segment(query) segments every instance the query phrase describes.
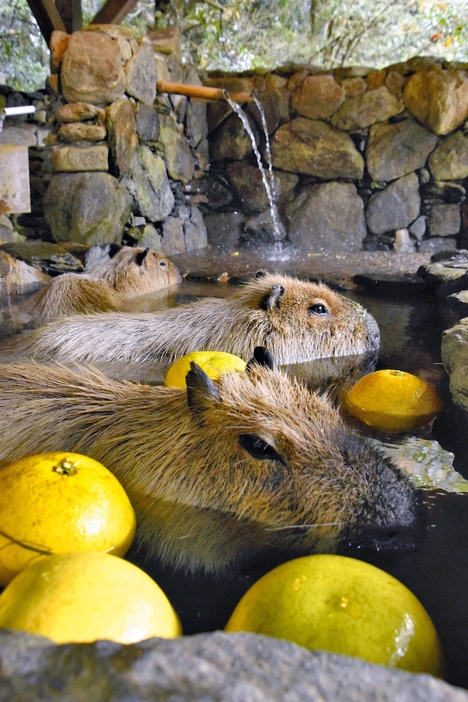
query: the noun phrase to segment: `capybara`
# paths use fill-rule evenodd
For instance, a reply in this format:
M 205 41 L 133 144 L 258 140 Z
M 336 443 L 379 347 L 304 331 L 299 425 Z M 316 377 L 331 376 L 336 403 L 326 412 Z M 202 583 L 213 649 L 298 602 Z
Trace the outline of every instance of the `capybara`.
M 251 361 L 246 372 L 230 372 L 213 382 L 196 363 L 187 376 L 187 390 L 112 380 L 91 367 L 73 369 L 55 365 L 25 364 L 0 365 L 0 459 L 9 461 L 31 454 L 54 451 L 80 452 L 102 462 L 121 481 L 137 514 L 137 535 L 147 552 L 176 567 L 219 572 L 267 549 L 287 549 L 299 554 L 334 551 L 340 542 L 358 539 L 358 543 L 383 548 L 408 546 L 419 528 L 422 509 L 417 489 L 369 441 L 350 432 L 326 395 L 315 394 L 284 372 Z
M 125 246 L 115 246 L 110 247 L 111 259 L 96 266 L 86 273 L 66 273 L 54 278 L 46 285 L 27 300 L 22 307 L 22 311 L 38 318 L 45 319 L 78 314 L 86 314 L 121 310 L 124 300 L 167 288 L 180 282 L 182 277 L 175 265 L 163 254 L 154 250 Z
M 21 349 L 25 355 L 41 360 L 90 362 L 133 361 L 139 362 L 161 360 L 169 362 L 191 351 L 204 350 L 226 351 L 247 360 L 256 346 L 266 346 L 271 350 L 278 364 L 283 365 L 319 358 L 363 353 L 376 350 L 381 342 L 377 322 L 361 305 L 338 294 L 323 284 L 301 281 L 293 277 L 276 274 L 266 274 L 251 280 L 243 286 L 229 299 L 209 297 L 163 311 L 131 314 L 115 313 L 76 316 L 60 319 L 35 332 L 27 339 L 22 340 Z

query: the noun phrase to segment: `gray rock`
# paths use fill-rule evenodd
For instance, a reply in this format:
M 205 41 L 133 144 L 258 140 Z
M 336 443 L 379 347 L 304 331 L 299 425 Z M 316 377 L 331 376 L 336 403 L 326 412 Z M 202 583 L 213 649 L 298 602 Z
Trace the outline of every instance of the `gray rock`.
M 460 204 L 438 204 L 432 206 L 430 215 L 427 221 L 428 230 L 431 237 L 442 237 L 457 235 L 460 230 L 461 222 Z
M 244 126 L 237 114 L 233 114 L 228 117 L 210 138 L 210 156 L 212 160 L 220 160 L 227 159 L 240 160 L 252 153 L 253 148 L 251 139 Z M 252 117 L 250 117 L 249 122 L 257 146 L 259 142 L 258 130 Z
M 190 191 L 194 193 L 201 201 L 205 202 L 210 209 L 217 210 L 223 210 L 233 202 L 233 194 L 229 188 L 228 184 L 221 175 L 211 175 L 207 174 L 203 178 L 193 181 L 190 185 Z
M 421 215 L 412 223 L 409 229 L 410 234 L 414 236 L 417 240 L 421 240 L 425 234 L 427 225 L 426 223 L 427 217 L 423 215 Z
M 258 94 L 257 98 L 263 110 L 269 136 L 277 129 L 280 124 L 289 120 L 289 109 L 290 91 L 284 88 L 266 90 Z M 264 127 L 262 118 L 258 106 L 253 102 L 248 105 L 248 111 L 253 117 L 260 132 L 264 133 Z
M 207 239 L 209 244 L 213 247 L 235 251 L 239 244 L 241 230 L 241 226 L 244 221 L 244 215 L 237 211 L 229 211 L 227 212 L 213 212 L 205 215 L 204 219 L 207 232 Z
M 146 224 L 143 229 L 143 233 L 141 238 L 139 242 L 139 246 L 148 247 L 154 250 L 161 250 L 161 236 L 157 229 L 151 224 Z
M 455 238 L 446 237 L 430 237 L 432 238 L 420 240 L 418 247 L 419 252 L 424 253 L 429 253 L 433 254 L 439 252 L 450 251 L 448 250 L 455 251 L 457 248 L 457 243 Z
M 356 251 L 362 249 L 362 243 L 367 234 L 364 215 L 364 205 L 356 190 L 354 184 L 337 182 L 328 183 L 304 187 L 294 199 L 285 207 L 285 214 L 290 223 L 288 231 L 290 240 L 293 245 L 315 252 L 330 251 Z
M 108 142 L 110 151 L 113 174 L 118 177 L 122 177 L 129 174 L 134 160 L 138 144 L 138 138 L 136 129 L 135 108 L 131 101 L 126 98 L 121 98 L 110 105 L 107 110 L 107 114 Z
M 139 104 L 136 120 L 136 130 L 141 140 L 146 141 L 156 141 L 159 134 L 159 118 L 156 109 L 152 106 L 141 104 Z
M 131 178 L 126 178 L 123 182 L 134 198 L 136 211 L 141 215 L 153 222 L 164 220 L 170 213 L 174 204 L 174 196 L 172 192 L 163 159 L 151 151 L 149 147 L 141 145 L 138 150 L 138 158 L 133 162 Z
M 468 137 L 460 130 L 441 140 L 429 159 L 429 167 L 434 180 L 440 181 L 461 180 L 468 176 Z
M 125 187 L 108 173 L 65 173 L 54 175 L 44 198 L 44 214 L 50 227 L 54 241 L 74 241 L 83 243 L 103 245 L 109 243 L 121 241 L 124 226 L 129 216 L 131 208 L 131 199 Z
M 305 649 L 288 642 L 254 634 L 217 632 L 169 640 L 153 639 L 125 646 L 108 641 L 101 641 L 91 644 L 52 646 L 45 639 L 3 629 L 0 633 L 0 663 L 2 671 L 0 702 L 47 702 L 59 698 L 65 702 L 141 702 L 159 700 L 177 702 L 354 702 L 468 702 L 468 693 L 427 675 L 415 674 L 370 664 L 358 659 Z
M 184 134 L 180 131 L 178 126 L 174 119 L 169 115 L 161 116 L 159 138 L 164 147 L 164 155 L 169 175 L 172 179 L 187 183 L 193 178 L 195 167 L 194 159 L 187 139 Z
M 434 181 L 427 185 L 423 190 L 423 198 L 426 203 L 431 203 L 436 204 L 440 203 L 451 204 L 460 203 L 465 200 L 466 194 L 466 189 L 460 183 L 450 182 Z
M 189 209 L 189 213 L 184 225 L 185 246 L 187 251 L 190 251 L 207 247 L 208 242 L 206 226 L 201 211 L 193 204 Z
M 371 127 L 366 152 L 366 159 L 367 167 L 371 176 L 374 180 L 387 181 L 392 181 L 423 167 L 430 153 L 436 145 L 439 138 L 421 124 L 410 118 L 393 124 L 378 124 Z
M 254 244 L 273 244 L 284 240 L 286 233 L 281 221 L 276 229 L 271 210 L 268 209 L 246 220 L 243 227 L 244 231 L 244 237 L 245 243 Z
M 280 127 L 275 134 L 271 144 L 273 165 L 278 169 L 315 176 L 325 180 L 333 180 L 338 178 L 358 180 L 362 178 L 364 170 L 364 162 L 349 136 L 324 122 L 300 117 Z
M 228 165 L 226 170 L 232 186 L 240 201 L 242 209 L 249 214 L 259 213 L 269 207 L 269 202 L 261 173 L 259 168 L 242 161 L 237 161 Z M 298 181 L 298 175 L 280 171 L 274 171 L 274 185 L 278 199 L 283 195 L 291 191 L 296 185 Z M 269 184 L 269 174 L 267 170 L 265 175 Z
M 408 228 L 413 221 L 417 219 L 420 213 L 419 182 L 415 172 L 393 182 L 387 187 L 370 198 L 366 216 L 368 226 L 371 232 L 378 235 L 404 228 Z
M 41 270 L 48 275 L 66 272 L 81 272 L 83 269 L 82 263 L 65 249 L 55 244 L 38 240 L 29 240 L 23 243 L 2 244 L 1 250 L 37 269 Z
M 49 276 L 37 267 L 29 265 L 27 262 L 17 259 L 8 253 L 6 247 L 2 246 L 0 249 L 0 298 L 4 298 L 12 295 L 21 295 L 34 292 L 42 287 L 50 280 Z M 0 323 L 1 330 L 4 323 Z
M 154 50 L 150 41 L 146 37 L 142 37 L 139 50 L 132 56 L 125 66 L 126 76 L 126 92 L 141 102 L 149 105 L 153 104 L 156 94 L 156 85 L 157 81 L 156 64 L 154 57 Z
M 367 127 L 378 122 L 383 122 L 405 110 L 403 102 L 393 95 L 384 85 L 377 89 L 368 91 L 361 95 L 346 100 L 340 108 L 331 119 L 331 123 L 339 129 L 351 131 Z
M 185 245 L 184 228 L 182 220 L 177 217 L 169 216 L 165 221 L 163 225 L 163 233 L 161 245 L 161 251 L 168 256 L 176 255 L 185 251 Z

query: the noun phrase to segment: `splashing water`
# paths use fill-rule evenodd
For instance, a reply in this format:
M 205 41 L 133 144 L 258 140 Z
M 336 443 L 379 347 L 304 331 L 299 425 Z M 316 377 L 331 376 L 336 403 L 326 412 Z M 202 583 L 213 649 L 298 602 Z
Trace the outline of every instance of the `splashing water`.
M 268 199 L 276 242 L 281 242 L 284 237 L 284 229 L 279 216 L 276 204 L 277 195 L 273 173 L 272 164 L 270 143 L 265 115 L 263 107 L 258 99 L 254 94 L 253 98 L 261 116 L 262 126 L 264 131 L 266 143 L 266 150 L 269 174 L 269 178 L 267 178 L 260 153 L 258 149 L 254 135 L 247 116 L 238 103 L 234 102 L 225 90 L 225 98 L 228 103 L 241 120 L 244 127 L 251 140 L 254 152 Z

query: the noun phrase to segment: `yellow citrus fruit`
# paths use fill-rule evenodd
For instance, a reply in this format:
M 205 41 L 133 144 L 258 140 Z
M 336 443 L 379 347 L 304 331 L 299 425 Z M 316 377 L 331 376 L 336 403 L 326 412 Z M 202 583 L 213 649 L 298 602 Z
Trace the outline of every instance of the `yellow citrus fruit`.
M 335 555 L 313 555 L 292 560 L 277 567 L 258 580 L 242 597 L 226 625 L 226 631 L 248 631 L 288 640 L 309 649 L 317 649 L 361 658 L 370 662 L 415 672 L 423 672 L 442 677 L 444 666 L 440 643 L 431 619 L 417 598 L 400 581 L 378 568 L 353 558 Z
M 0 626 L 24 631 L 48 637 L 57 643 L 90 642 L 100 639 L 108 639 L 122 643 L 130 643 L 153 637 L 174 638 L 182 633 L 179 619 L 161 588 L 141 569 L 125 560 L 112 555 L 88 551 L 81 551 L 40 558 L 27 566 L 5 589 L 0 596 Z
M 210 378 L 216 379 L 222 374 L 233 371 L 244 371 L 246 367 L 246 363 L 241 358 L 227 352 L 209 351 L 199 351 L 189 353 L 176 360 L 167 371 L 164 382 L 168 386 L 180 388 L 186 388 L 186 376 L 190 369 L 190 364 L 192 361 L 198 364 Z
M 442 402 L 436 390 L 424 380 L 412 374 L 400 370 L 386 369 L 373 372 L 361 378 L 343 397 L 343 405 L 346 411 L 366 424 L 386 432 L 400 432 L 411 431 L 431 421 L 442 410 Z
M 31 561 L 43 555 L 82 550 L 108 552 L 118 556 L 124 556 L 134 537 L 136 525 L 135 513 L 123 488 L 113 474 L 97 461 L 79 454 L 58 452 L 29 456 L 12 463 L 0 470 L 0 584 L 7 584 Z

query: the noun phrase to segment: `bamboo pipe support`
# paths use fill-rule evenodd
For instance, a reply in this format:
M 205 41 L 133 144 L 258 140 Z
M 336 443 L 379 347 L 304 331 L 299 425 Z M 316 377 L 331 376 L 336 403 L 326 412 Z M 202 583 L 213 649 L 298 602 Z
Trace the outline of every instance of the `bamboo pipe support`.
M 165 81 L 157 81 L 157 88 L 158 92 L 173 93 L 206 100 L 226 100 L 226 94 L 228 94 L 231 100 L 241 103 L 253 101 L 252 94 L 247 92 L 231 93 L 226 93 L 225 89 L 205 86 L 195 85 Z

